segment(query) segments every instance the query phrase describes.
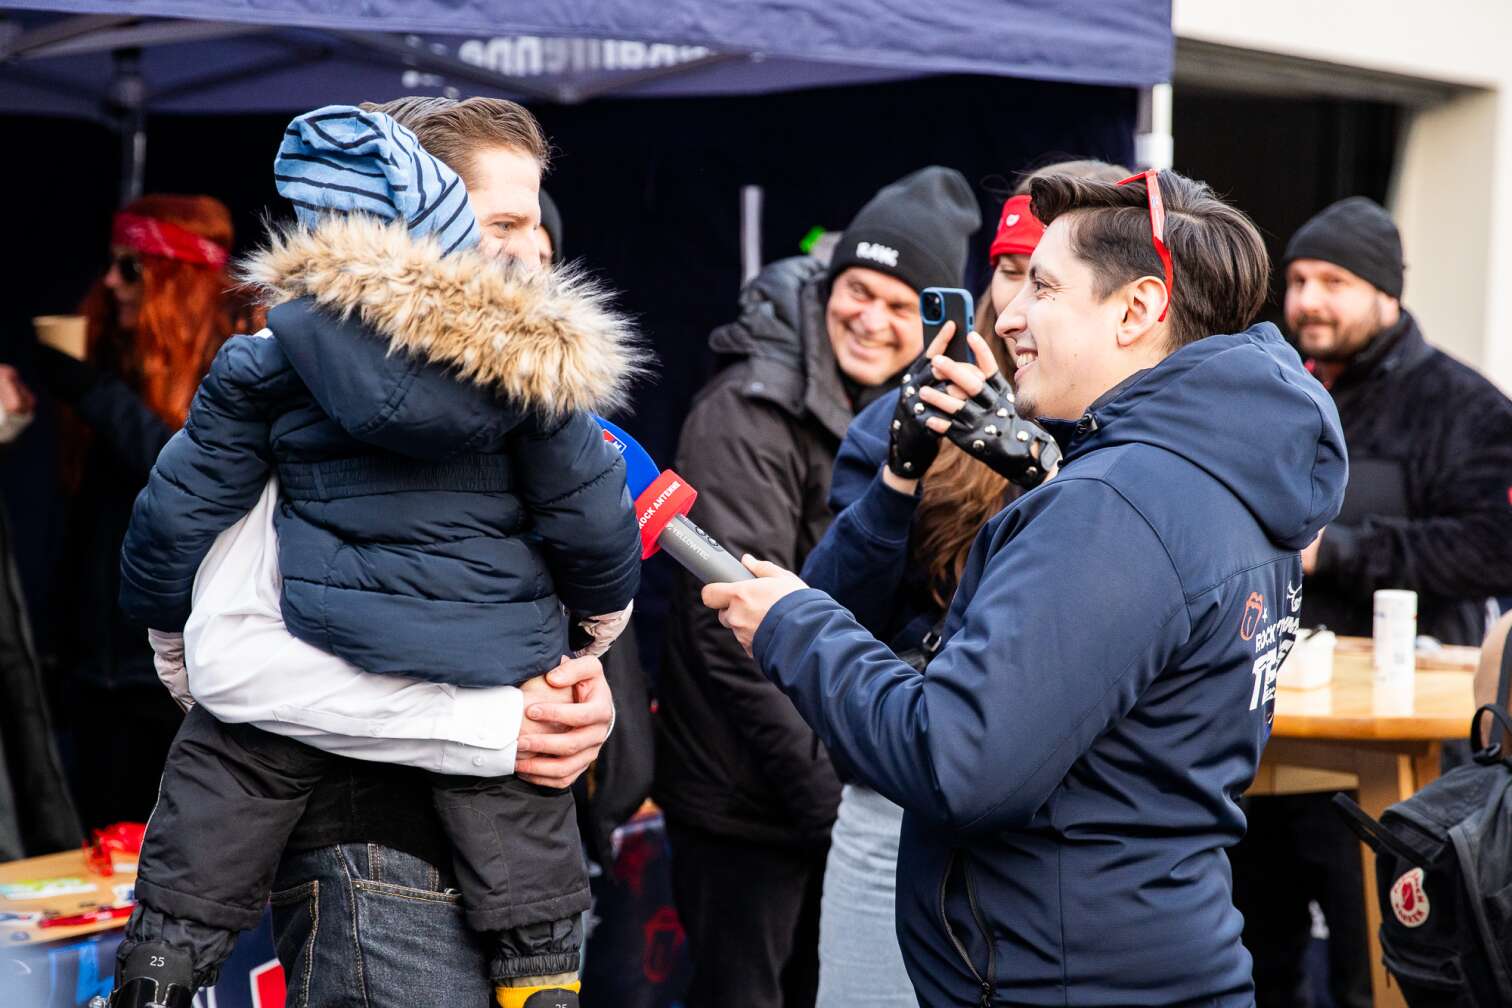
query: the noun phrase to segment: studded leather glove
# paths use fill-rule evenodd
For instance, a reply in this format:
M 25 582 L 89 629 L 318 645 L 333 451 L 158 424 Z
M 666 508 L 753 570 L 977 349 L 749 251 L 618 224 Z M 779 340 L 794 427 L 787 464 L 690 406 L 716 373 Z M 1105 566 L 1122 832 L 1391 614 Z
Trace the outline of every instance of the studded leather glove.
M 920 423 L 936 415 L 951 423 L 946 436 L 961 449 L 1010 481 L 1026 489 L 1037 487 L 1060 461 L 1061 453 L 1056 441 L 1039 425 L 1018 415 L 1013 391 L 1000 371 L 985 379 L 983 388 L 974 396 L 969 397 L 953 416 L 942 413 L 920 401 L 908 408 Z M 946 383 L 934 382 L 935 386 L 943 389 Z
M 918 396 L 919 385 L 933 380 L 928 357 L 922 356 L 906 370 L 900 381 L 900 395 L 890 427 L 888 467 L 895 475 L 905 479 L 918 479 L 923 477 L 937 457 L 942 437 L 924 426 L 925 415 L 914 407 L 923 405 Z

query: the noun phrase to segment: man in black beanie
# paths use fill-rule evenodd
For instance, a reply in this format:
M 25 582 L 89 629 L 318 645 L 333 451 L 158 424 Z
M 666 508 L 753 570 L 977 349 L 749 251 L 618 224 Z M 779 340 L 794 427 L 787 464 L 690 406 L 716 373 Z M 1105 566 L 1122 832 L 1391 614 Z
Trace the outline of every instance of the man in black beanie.
M 738 319 L 714 331 L 709 342 L 723 367 L 699 395 L 682 430 L 675 470 L 700 490 L 697 521 L 734 554 L 757 552 L 798 570 L 832 518 L 827 499 L 834 457 L 854 414 L 883 393 L 923 350 L 918 293 L 927 286 L 960 286 L 970 235 L 981 226 L 979 203 L 960 172 L 930 166 L 882 189 L 861 209 L 839 240 L 828 265 L 808 255 L 770 263 L 742 292 Z M 670 596 L 671 617 L 659 689 L 657 766 L 653 794 L 666 816 L 672 851 L 673 892 L 694 964 L 687 1008 L 795 1008 L 813 1005 L 816 989 L 819 892 L 841 784 L 815 734 L 700 600 L 700 583 L 681 571 Z
M 1286 323 L 1308 365 L 1334 396 L 1349 449 L 1350 475 L 1342 512 L 1302 554 L 1306 580 L 1301 615 L 1304 626 L 1324 625 L 1341 634 L 1371 636 L 1375 589 L 1408 589 L 1418 593 L 1419 632 L 1453 644 L 1480 644 L 1486 628 L 1488 598 L 1512 594 L 1512 403 L 1482 375 L 1426 343 L 1413 316 L 1401 306 L 1404 266 L 1400 236 L 1387 212 L 1369 199 L 1354 196 L 1329 206 L 1304 225 L 1291 239 L 1284 256 Z M 1371 992 L 1358 842 L 1333 811 L 1327 793 L 1249 799 L 1249 833 L 1233 853 L 1236 901 L 1246 918 L 1245 940 L 1254 956 L 1258 1006 L 1298 1004 L 1302 959 L 1310 932 L 1309 900 L 1317 900 L 1328 922 L 1331 988 L 1338 1008 L 1370 1005 Z

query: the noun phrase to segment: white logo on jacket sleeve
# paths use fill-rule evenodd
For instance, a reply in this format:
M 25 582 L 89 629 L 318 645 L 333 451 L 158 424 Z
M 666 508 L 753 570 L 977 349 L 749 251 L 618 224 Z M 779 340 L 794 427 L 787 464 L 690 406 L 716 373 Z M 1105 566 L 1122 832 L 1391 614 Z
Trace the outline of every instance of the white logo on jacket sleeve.
M 897 249 L 878 243 L 863 241 L 858 243 L 855 254 L 859 258 L 872 260 L 891 267 L 896 267 L 898 263 L 899 253 Z
M 1267 727 L 1272 723 L 1279 671 L 1293 644 L 1301 622 L 1295 614 L 1274 619 L 1263 593 L 1252 590 L 1247 598 L 1241 614 L 1238 635 L 1241 641 L 1252 644 L 1256 658 L 1251 668 L 1253 684 L 1249 705 L 1251 711 L 1263 708 Z
M 1394 914 L 1400 923 L 1409 928 L 1415 928 L 1426 922 L 1430 913 L 1430 903 L 1423 885 L 1424 871 L 1420 868 L 1413 868 L 1399 877 L 1391 886 L 1390 895 L 1391 903 Z

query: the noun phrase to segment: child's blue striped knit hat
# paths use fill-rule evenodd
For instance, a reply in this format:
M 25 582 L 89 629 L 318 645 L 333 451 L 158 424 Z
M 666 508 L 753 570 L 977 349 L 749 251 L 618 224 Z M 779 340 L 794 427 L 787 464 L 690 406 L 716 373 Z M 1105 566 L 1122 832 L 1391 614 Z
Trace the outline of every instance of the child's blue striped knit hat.
M 475 245 L 481 236 L 461 179 L 452 169 L 424 150 L 415 134 L 384 113 L 364 111 L 353 106 L 332 105 L 298 116 L 288 126 L 274 164 L 277 190 L 292 202 L 300 222 L 311 227 L 326 213 L 366 212 L 390 220 L 402 220 L 415 237 L 434 236 L 446 254 Z

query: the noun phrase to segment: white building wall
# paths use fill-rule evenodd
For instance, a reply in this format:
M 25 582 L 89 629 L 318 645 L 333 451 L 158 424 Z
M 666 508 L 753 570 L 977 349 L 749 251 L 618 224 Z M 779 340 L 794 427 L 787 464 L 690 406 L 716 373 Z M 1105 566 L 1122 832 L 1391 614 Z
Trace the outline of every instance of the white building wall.
M 1401 227 L 1408 266 L 1404 303 L 1418 316 L 1429 339 L 1477 367 L 1512 393 L 1512 0 L 1435 0 L 1431 3 L 1380 0 L 1173 0 L 1173 27 L 1178 38 L 1295 57 L 1457 85 L 1469 89 L 1443 103 L 1411 113 L 1390 206 Z

